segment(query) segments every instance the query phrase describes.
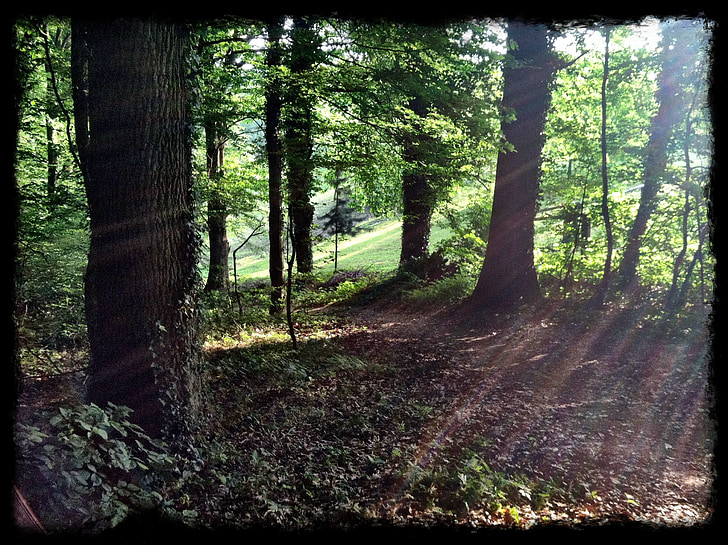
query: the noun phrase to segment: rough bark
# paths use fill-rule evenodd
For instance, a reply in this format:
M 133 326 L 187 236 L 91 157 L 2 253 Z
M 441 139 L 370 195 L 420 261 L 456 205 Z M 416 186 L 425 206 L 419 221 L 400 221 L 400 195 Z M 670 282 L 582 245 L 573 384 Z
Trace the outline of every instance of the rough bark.
M 506 112 L 514 112 L 516 120 L 502 123 L 503 137 L 515 150 L 501 152 L 498 157 L 491 220 L 486 254 L 478 283 L 471 299 L 472 304 L 482 309 L 509 310 L 523 302 L 533 301 L 541 296 L 533 258 L 534 240 L 534 224 L 540 181 L 540 164 L 545 118 L 550 98 L 549 84 L 555 65 L 549 46 L 547 29 L 542 26 L 531 26 L 519 23 L 510 23 L 508 29 L 508 40 L 518 45 L 512 52 L 512 61 L 504 65 L 504 86 L 502 104 Z
M 406 269 L 413 268 L 413 272 L 416 272 L 416 263 L 427 256 L 431 226 L 431 220 L 434 196 L 426 176 L 420 173 L 411 173 L 403 176 L 403 209 L 402 242 L 400 260 L 400 267 Z
M 431 226 L 431 219 L 434 206 L 435 194 L 427 175 L 423 170 L 423 164 L 427 159 L 423 154 L 422 150 L 426 141 L 429 137 L 423 134 L 418 134 L 417 129 L 413 128 L 404 144 L 404 157 L 409 169 L 402 177 L 402 209 L 403 217 L 400 265 L 402 269 L 417 273 L 417 264 L 427 256 Z M 427 114 L 427 105 L 420 96 L 412 98 L 408 106 L 419 118 L 424 118 Z
M 320 40 L 311 21 L 305 18 L 295 18 L 291 32 L 291 49 L 289 65 L 291 76 L 287 89 L 287 114 L 284 119 L 285 135 L 285 150 L 288 172 L 287 176 L 290 220 L 293 226 L 297 272 L 308 273 L 313 270 L 312 234 L 314 207 L 310 200 L 313 189 L 313 118 L 314 106 L 310 80 L 307 81 L 314 64 Z
M 151 21 L 116 21 L 88 24 L 88 97 L 89 131 L 86 190 L 89 204 L 91 237 L 85 288 L 90 357 L 88 400 L 104 407 L 108 401 L 133 408 L 132 418 L 151 435 L 175 438 L 195 422 L 201 389 L 197 381 L 197 346 L 194 336 L 194 313 L 191 298 L 195 276 L 197 240 L 194 233 L 191 165 L 185 94 L 184 34 L 178 26 Z

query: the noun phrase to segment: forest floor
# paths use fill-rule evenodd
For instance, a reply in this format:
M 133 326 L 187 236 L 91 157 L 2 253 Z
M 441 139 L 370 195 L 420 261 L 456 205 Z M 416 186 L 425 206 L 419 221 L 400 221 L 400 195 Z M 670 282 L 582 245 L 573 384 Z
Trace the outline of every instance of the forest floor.
M 572 506 L 556 501 L 541 511 L 542 519 L 620 518 L 670 524 L 691 524 L 707 520 L 711 485 L 711 457 L 714 433 L 707 394 L 709 339 L 699 324 L 653 322 L 641 314 L 644 310 L 613 305 L 591 315 L 547 304 L 540 308 L 531 308 L 519 316 L 495 317 L 480 321 L 449 310 L 424 320 L 417 314 L 368 316 L 369 330 L 356 341 L 360 351 L 377 350 L 399 354 L 400 361 L 428 362 L 418 384 L 423 400 L 439 405 L 422 428 L 417 456 L 418 466 L 434 463 L 433 456 L 446 459 L 465 446 L 502 473 L 561 483 Z M 538 520 L 532 513 L 526 525 Z M 557 507 L 567 508 L 560 516 Z
M 277 385 L 251 380 L 228 389 L 212 381 L 223 406 L 237 405 L 238 416 L 216 433 L 234 438 L 242 472 L 267 476 L 248 482 L 249 500 L 241 503 L 239 494 L 215 505 L 210 519 L 288 522 L 300 518 L 326 525 L 376 521 L 400 525 L 531 526 L 544 523 L 581 523 L 588 521 L 641 521 L 650 524 L 687 527 L 710 521 L 714 427 L 707 390 L 709 383 L 709 328 L 698 318 L 667 321 L 650 317 L 644 309 L 611 304 L 590 315 L 562 301 L 524 310 L 518 315 L 476 320 L 464 307 L 418 308 L 385 299 L 373 304 L 339 310 L 309 341 L 302 330 L 300 360 L 306 360 L 308 348 L 319 354 L 334 350 L 323 369 L 307 368 L 305 380 Z M 250 347 L 217 350 L 212 361 L 256 361 Z M 331 318 L 338 310 L 326 309 Z
M 285 339 L 261 328 L 257 337 L 249 335 L 206 347 L 207 381 L 214 413 L 206 434 L 210 456 L 204 483 L 190 492 L 189 504 L 209 526 L 276 527 L 387 525 L 399 526 L 521 527 L 636 521 L 659 527 L 696 527 L 710 522 L 713 485 L 712 457 L 715 435 L 709 396 L 709 329 L 702 317 L 667 320 L 652 317 L 643 307 L 610 305 L 590 314 L 561 300 L 529 308 L 518 314 L 475 319 L 463 306 L 418 308 L 386 299 L 367 304 L 310 311 L 309 325 L 299 328 L 299 350 L 295 353 Z M 43 404 L 41 388 L 31 388 L 20 402 L 28 410 Z

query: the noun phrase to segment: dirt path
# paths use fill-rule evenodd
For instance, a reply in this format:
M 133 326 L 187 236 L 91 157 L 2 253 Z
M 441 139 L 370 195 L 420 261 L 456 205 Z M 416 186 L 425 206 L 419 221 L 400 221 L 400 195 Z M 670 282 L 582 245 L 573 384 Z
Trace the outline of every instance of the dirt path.
M 708 379 L 708 338 L 684 324 L 670 328 L 647 321 L 639 312 L 614 308 L 600 315 L 600 321 L 581 321 L 564 311 L 543 309 L 508 321 L 474 324 L 452 313 L 423 318 L 421 313 L 364 311 L 356 318 L 369 325 L 369 338 L 360 340 L 358 350 L 410 351 L 443 363 L 422 376 L 425 383 L 416 385 L 441 406 L 422 432 L 416 463 L 422 468 L 465 447 L 476 451 L 497 471 L 524 473 L 531 477 L 568 483 L 574 496 L 588 499 L 580 508 L 584 515 L 608 516 L 623 515 L 658 523 L 689 524 L 706 520 L 711 489 L 711 461 L 713 426 L 704 392 Z

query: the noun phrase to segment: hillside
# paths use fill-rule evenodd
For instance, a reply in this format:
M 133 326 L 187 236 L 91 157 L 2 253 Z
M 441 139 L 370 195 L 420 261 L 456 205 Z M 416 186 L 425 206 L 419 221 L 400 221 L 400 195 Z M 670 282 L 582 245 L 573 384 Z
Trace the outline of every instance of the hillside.
M 339 247 L 338 266 L 339 270 L 365 270 L 371 272 L 388 272 L 397 268 L 401 250 L 401 217 L 376 217 L 366 212 L 355 213 L 350 234 L 339 236 Z M 316 205 L 315 225 L 320 226 L 314 231 L 314 236 L 318 241 L 314 248 L 314 267 L 317 272 L 326 275 L 334 272 L 334 238 L 331 231 L 322 232 L 321 226 L 326 224 L 326 216 L 332 211 L 333 191 L 328 191 L 315 196 L 312 200 Z M 268 278 L 267 234 L 254 237 L 237 253 L 238 282 Z M 433 222 L 430 243 L 433 248 L 438 242 L 452 234 L 440 214 L 436 214 Z M 230 271 L 232 276 L 232 252 L 250 235 L 251 229 L 242 227 L 229 235 L 231 248 L 230 263 Z M 457 194 L 453 206 L 460 208 L 467 206 L 470 194 L 466 191 Z M 206 264 L 203 258 L 203 275 L 206 275 Z
M 283 321 L 239 314 L 235 308 L 206 325 L 205 381 L 211 418 L 198 440 L 207 457 L 184 488 L 185 509 L 197 513 L 196 520 L 215 530 L 353 528 L 390 525 L 394 527 L 529 528 L 555 525 L 589 527 L 617 522 L 657 528 L 698 527 L 710 521 L 714 430 L 707 394 L 709 340 L 705 314 L 693 309 L 672 317 L 660 317 L 647 301 L 632 305 L 609 304 L 596 312 L 586 313 L 577 301 L 553 300 L 509 316 L 482 316 L 464 304 L 414 306 L 403 299 L 402 285 L 389 281 L 373 283 L 335 304 L 313 303 L 296 311 L 299 350 L 293 351 Z M 33 422 L 41 410 L 76 397 L 80 383 L 66 377 L 30 382 L 20 403 L 20 421 Z M 41 495 L 30 498 L 41 520 L 54 523 Z

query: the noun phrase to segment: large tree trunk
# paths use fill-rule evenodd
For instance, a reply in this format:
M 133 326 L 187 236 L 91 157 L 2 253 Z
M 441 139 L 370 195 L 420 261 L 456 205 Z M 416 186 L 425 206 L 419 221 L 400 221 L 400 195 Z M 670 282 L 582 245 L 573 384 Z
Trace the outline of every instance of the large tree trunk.
M 546 114 L 550 98 L 549 84 L 555 66 L 549 46 L 546 27 L 511 23 L 508 27 L 508 40 L 518 45 L 512 53 L 512 62 L 507 62 L 504 71 L 503 107 L 508 112 L 514 112 L 516 120 L 502 123 L 504 138 L 515 150 L 500 153 L 498 158 L 490 227 L 485 259 L 471 302 L 479 308 L 495 310 L 510 310 L 520 303 L 532 301 L 541 296 L 533 258 L 534 242 L 534 224 L 540 180 L 540 163 Z
M 268 24 L 268 41 L 267 64 L 269 79 L 266 89 L 265 117 L 265 135 L 268 166 L 269 204 L 269 272 L 272 290 L 271 295 L 271 313 L 280 312 L 284 286 L 283 233 L 283 190 L 282 183 L 283 161 L 283 147 L 280 135 L 282 100 L 282 90 L 279 72 L 281 65 L 281 55 L 280 44 L 283 33 L 283 19 L 278 19 Z
M 197 381 L 197 344 L 194 337 L 194 315 L 191 297 L 194 287 L 198 241 L 194 233 L 191 165 L 185 94 L 184 32 L 176 26 L 150 21 L 118 21 L 88 24 L 88 98 L 89 132 L 86 188 L 90 215 L 91 238 L 85 287 L 90 356 L 88 400 L 104 407 L 108 401 L 133 408 L 132 419 L 153 436 L 176 437 L 194 423 L 201 390 Z
M 431 226 L 434 195 L 426 176 L 420 173 L 411 173 L 403 176 L 403 209 L 402 242 L 399 267 L 417 273 L 417 262 L 427 256 Z
M 224 143 L 219 136 L 214 122 L 210 122 L 205 125 L 206 139 L 207 168 L 212 192 L 208 198 L 208 212 L 207 221 L 210 251 L 208 275 L 204 291 L 227 291 L 229 287 L 229 257 L 230 247 L 227 235 L 227 208 L 220 195 L 220 183 L 224 161 Z

